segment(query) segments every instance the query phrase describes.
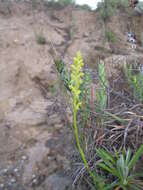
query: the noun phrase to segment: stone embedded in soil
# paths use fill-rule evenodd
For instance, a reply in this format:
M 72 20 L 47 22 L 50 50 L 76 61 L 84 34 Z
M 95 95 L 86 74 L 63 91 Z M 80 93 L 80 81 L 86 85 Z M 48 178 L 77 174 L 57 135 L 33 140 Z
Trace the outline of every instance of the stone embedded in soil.
M 36 176 L 35 174 L 35 178 L 32 179 L 30 186 L 35 187 L 39 186 L 45 181 L 45 177 L 47 176 L 40 174 Z
M 56 174 L 49 176 L 44 183 L 44 189 L 42 190 L 66 190 L 70 187 L 71 187 L 72 182 L 71 179 L 65 176 L 60 176 Z
M 7 174 L 8 170 L 6 167 L 5 169 L 3 169 L 2 173 L 5 174 Z
M 12 182 L 10 183 L 16 183 L 16 179 L 14 178 L 13 177 L 10 181 Z
M 21 160 L 22 159 L 23 160 L 27 160 L 29 158 L 26 156 L 22 156 Z
M 15 168 L 14 171 L 16 173 L 19 171 L 18 168 Z

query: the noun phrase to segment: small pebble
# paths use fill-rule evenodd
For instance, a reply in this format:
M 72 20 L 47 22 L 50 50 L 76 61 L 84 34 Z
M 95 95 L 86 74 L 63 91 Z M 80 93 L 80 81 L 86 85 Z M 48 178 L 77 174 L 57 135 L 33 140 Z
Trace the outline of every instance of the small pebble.
M 13 177 L 11 180 L 11 183 L 15 183 L 16 181 Z
M 33 179 L 32 182 L 34 184 L 38 183 L 37 182 L 37 179 Z
M 27 160 L 27 156 L 22 156 L 22 160 Z
M 15 168 L 14 171 L 16 173 L 19 171 L 18 168 Z
M 32 176 L 32 179 L 36 178 L 36 175 L 34 173 Z
M 4 170 L 3 168 L 3 172 L 5 175 L 8 171 L 9 170 L 5 168 Z

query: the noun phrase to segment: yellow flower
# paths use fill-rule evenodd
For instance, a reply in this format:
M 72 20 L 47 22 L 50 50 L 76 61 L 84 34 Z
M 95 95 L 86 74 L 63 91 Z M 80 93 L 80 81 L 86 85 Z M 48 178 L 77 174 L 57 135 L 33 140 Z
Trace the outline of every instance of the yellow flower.
M 82 68 L 84 64 L 83 65 L 83 60 L 81 55 L 79 51 L 74 59 L 74 62 L 71 67 L 72 68 L 71 79 L 71 83 L 70 88 L 72 92 L 73 97 L 73 101 L 74 109 L 76 109 L 76 111 L 79 109 L 81 104 L 79 94 L 80 96 L 81 91 L 80 90 L 80 86 L 82 83 L 82 78 L 84 74 L 82 71 Z

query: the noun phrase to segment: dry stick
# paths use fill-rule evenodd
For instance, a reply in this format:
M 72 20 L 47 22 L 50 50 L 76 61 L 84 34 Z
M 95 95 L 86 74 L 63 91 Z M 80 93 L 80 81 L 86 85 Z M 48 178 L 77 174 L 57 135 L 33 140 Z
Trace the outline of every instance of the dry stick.
M 72 185 L 74 188 L 77 182 L 80 178 L 85 172 L 86 171 L 86 167 L 84 165 L 84 167 L 80 169 L 74 180 L 72 184 Z
M 120 134 L 113 140 L 112 141 L 111 145 L 113 145 L 122 135 L 122 133 Z
M 136 105 L 135 105 L 131 108 L 129 109 L 132 110 L 138 107 L 143 106 L 143 104 L 138 104 Z
M 124 135 L 124 147 L 126 151 L 126 141 L 129 128 L 131 125 L 134 119 L 133 119 L 131 120 L 130 120 L 125 130 Z

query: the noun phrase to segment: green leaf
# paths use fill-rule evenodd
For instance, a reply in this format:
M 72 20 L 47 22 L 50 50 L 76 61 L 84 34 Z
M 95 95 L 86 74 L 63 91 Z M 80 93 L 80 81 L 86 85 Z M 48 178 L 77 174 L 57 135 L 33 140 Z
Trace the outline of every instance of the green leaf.
M 110 184 L 106 185 L 105 190 L 114 190 L 112 189 L 119 186 L 119 182 L 117 181 L 114 182 Z
M 134 167 L 140 156 L 142 155 L 143 151 L 143 145 L 141 145 L 139 149 L 137 151 L 133 157 L 131 161 L 130 161 L 128 166 L 130 170 Z
M 110 173 L 112 173 L 112 169 L 111 169 L 103 163 L 97 163 L 96 165 L 103 169 L 104 170 L 105 170 Z
M 131 186 L 132 189 L 137 190 L 142 190 L 140 188 L 133 184 Z
M 140 173 L 135 173 L 129 176 L 128 179 L 134 179 L 138 177 L 143 177 L 143 172 L 138 172 Z
M 129 148 L 126 155 L 126 164 L 127 166 L 131 158 L 131 150 Z
M 100 158 L 101 156 L 104 161 L 104 159 L 107 160 L 107 159 L 110 160 L 113 164 L 117 164 L 116 163 L 113 156 L 112 157 L 111 153 L 108 153 L 110 152 L 103 150 L 105 149 L 96 149 L 97 154 Z

